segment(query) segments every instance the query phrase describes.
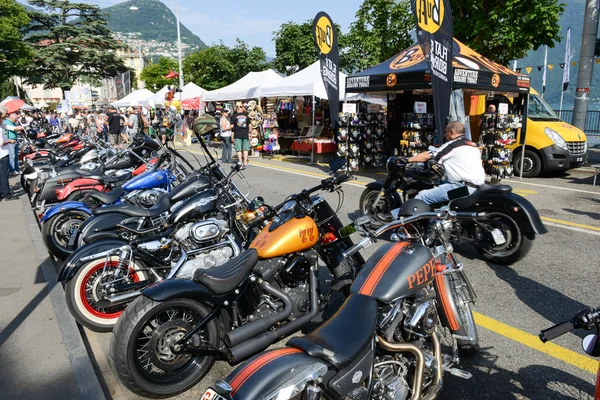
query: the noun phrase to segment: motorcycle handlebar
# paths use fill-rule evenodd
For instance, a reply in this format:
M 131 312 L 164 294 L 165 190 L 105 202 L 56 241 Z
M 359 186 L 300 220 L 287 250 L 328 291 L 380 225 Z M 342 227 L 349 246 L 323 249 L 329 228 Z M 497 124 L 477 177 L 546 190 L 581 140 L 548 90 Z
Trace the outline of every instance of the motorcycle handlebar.
M 545 342 L 553 340 L 565 334 L 573 331 L 576 327 L 572 320 L 569 320 L 556 325 L 550 328 L 541 331 L 539 335 L 541 341 L 545 343 Z

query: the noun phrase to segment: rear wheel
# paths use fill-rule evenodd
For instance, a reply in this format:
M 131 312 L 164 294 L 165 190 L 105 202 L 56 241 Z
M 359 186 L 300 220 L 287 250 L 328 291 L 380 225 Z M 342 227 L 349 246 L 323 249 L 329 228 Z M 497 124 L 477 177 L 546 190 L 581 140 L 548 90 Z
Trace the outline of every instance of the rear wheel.
M 65 259 L 77 249 L 77 243 L 71 240 L 71 236 L 77 233 L 82 223 L 91 216 L 86 212 L 81 210 L 69 210 L 71 211 L 62 212 L 54 216 L 42 224 L 42 237 L 50 253 L 55 256 L 61 259 Z
M 534 241 L 534 236 L 526 236 L 521 230 L 519 225 L 513 218 L 502 212 L 489 212 L 481 222 L 485 224 L 487 228 L 481 228 L 477 235 L 478 239 L 475 244 L 477 251 L 482 257 L 491 262 L 502 265 L 510 265 L 518 261 L 527 255 L 531 249 Z M 494 231 L 502 236 L 505 243 L 498 244 L 492 232 Z
M 170 397 L 187 390 L 193 386 L 208 373 L 215 361 L 214 356 L 198 356 L 174 353 L 170 344 L 180 339 L 209 314 L 210 310 L 198 302 L 187 299 L 174 299 L 163 302 L 158 302 L 143 296 L 134 301 L 118 321 L 111 339 L 110 356 L 114 370 L 121 381 L 129 390 L 143 397 L 161 398 Z M 216 322 L 213 318 L 205 328 L 192 337 L 192 342 L 199 342 L 200 346 L 217 349 L 219 340 Z
M 390 222 L 393 220 L 391 212 L 391 205 L 386 197 L 380 198 L 380 190 L 366 188 L 362 194 L 360 200 L 360 211 L 363 215 L 367 215 L 371 221 L 371 226 L 373 229 L 377 229 Z M 374 205 L 379 198 L 376 206 Z
M 98 302 L 104 299 L 109 292 L 105 285 L 115 281 L 118 285 L 138 282 L 147 279 L 146 275 L 136 263 L 127 273 L 120 264 L 117 257 L 113 257 L 108 262 L 103 258 L 92 261 L 82 266 L 72 279 L 68 281 L 65 287 L 65 295 L 68 308 L 75 319 L 81 324 L 94 331 L 101 332 L 111 332 L 117 320 L 127 306 L 127 304 L 104 308 L 98 306 Z

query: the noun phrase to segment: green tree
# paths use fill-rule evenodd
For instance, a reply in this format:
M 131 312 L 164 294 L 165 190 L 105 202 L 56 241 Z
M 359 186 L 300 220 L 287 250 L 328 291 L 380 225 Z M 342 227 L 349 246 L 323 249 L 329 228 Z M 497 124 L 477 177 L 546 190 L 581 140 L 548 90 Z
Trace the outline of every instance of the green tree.
M 22 75 L 22 71 L 30 64 L 32 53 L 31 48 L 23 40 L 23 34 L 29 22 L 29 18 L 24 8 L 13 0 L 0 0 L 0 76 L 5 77 L 16 75 Z
M 221 43 L 208 47 L 190 54 L 184 59 L 183 64 L 184 75 L 188 81 L 193 82 L 204 89 L 211 90 L 217 89 L 232 83 L 246 75 L 249 72 L 266 70 L 269 66 L 266 60 L 266 56 L 262 48 L 256 47 L 249 48 L 248 45 L 239 39 L 237 39 L 237 43 L 232 49 Z
M 42 84 L 46 88 L 60 87 L 64 91 L 69 90 L 77 80 L 84 79 L 96 80 L 112 77 L 127 70 L 116 52 L 124 48 L 113 36 L 111 31 L 107 28 L 105 17 L 98 6 L 82 3 L 73 3 L 68 0 L 30 0 L 29 4 L 44 11 L 28 11 L 31 23 L 27 40 L 32 44 L 34 51 L 34 60 L 28 68 L 27 82 L 33 84 Z
M 164 57 L 160 57 L 157 63 L 150 64 L 144 67 L 140 75 L 141 80 L 145 82 L 147 88 L 154 91 L 159 90 L 166 85 L 177 85 L 178 80 L 169 80 L 162 78 L 172 70 L 177 71 L 178 67 L 177 61 Z
M 353 73 L 373 66 L 399 53 L 414 43 L 409 33 L 415 29 L 414 17 L 410 7 L 410 0 L 365 0 L 359 8 L 356 14 L 356 19 L 350 26 L 350 30 L 346 37 L 347 47 L 342 57 L 342 68 Z
M 523 58 L 531 49 L 536 50 L 541 46 L 546 45 L 553 48 L 555 43 L 560 41 L 560 33 L 559 19 L 564 10 L 564 4 L 560 4 L 555 0 L 533 0 L 529 1 L 515 0 L 498 1 L 494 0 L 451 0 L 454 23 L 454 36 L 477 52 L 496 62 L 506 65 L 512 60 Z

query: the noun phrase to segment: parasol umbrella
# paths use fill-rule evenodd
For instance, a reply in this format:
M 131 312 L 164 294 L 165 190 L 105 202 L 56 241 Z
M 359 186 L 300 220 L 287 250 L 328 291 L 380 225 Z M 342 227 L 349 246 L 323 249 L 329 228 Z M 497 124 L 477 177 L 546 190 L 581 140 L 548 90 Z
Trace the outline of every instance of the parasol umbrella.
M 25 104 L 23 100 L 16 98 L 18 99 L 14 99 L 10 100 L 3 104 L 7 109 L 9 114 L 17 111 Z

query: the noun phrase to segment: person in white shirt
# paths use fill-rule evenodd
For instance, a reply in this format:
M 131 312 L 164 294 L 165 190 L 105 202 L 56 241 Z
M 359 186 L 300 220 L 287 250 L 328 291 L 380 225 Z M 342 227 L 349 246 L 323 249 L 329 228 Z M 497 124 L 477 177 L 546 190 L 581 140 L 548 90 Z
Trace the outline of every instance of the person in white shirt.
M 447 142 L 434 151 L 430 152 L 423 152 L 409 158 L 407 162 L 424 162 L 433 159 L 439 163 L 444 167 L 444 183 L 432 189 L 426 190 L 419 192 L 415 198 L 422 200 L 429 204 L 443 203 L 448 201 L 448 191 L 464 186 L 467 186 L 470 193 L 473 193 L 477 188 L 485 183 L 485 172 L 482 165 L 481 156 L 478 146 L 474 143 L 466 139 L 464 125 L 457 121 L 453 121 L 446 126 L 445 135 Z
M 14 140 L 8 139 L 3 128 L 0 128 L 0 200 L 14 200 L 18 199 L 12 194 L 9 183 L 9 144 L 14 143 Z M 0 120 L 6 116 L 8 111 L 6 107 L 0 105 Z

